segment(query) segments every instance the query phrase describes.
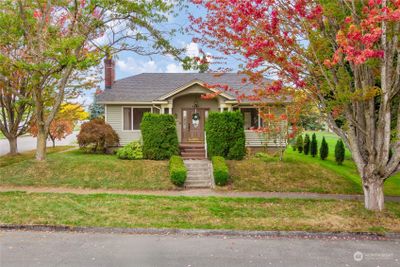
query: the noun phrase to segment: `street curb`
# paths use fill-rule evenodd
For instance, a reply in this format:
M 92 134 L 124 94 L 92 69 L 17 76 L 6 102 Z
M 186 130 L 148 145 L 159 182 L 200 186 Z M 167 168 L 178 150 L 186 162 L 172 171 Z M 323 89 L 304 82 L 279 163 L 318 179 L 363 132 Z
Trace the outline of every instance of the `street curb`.
M 385 233 L 381 234 L 364 232 L 317 232 L 295 231 L 256 231 L 234 230 L 195 229 L 143 228 L 131 228 L 85 227 L 62 226 L 42 225 L 0 225 L 0 231 L 25 231 L 48 232 L 65 232 L 88 233 L 113 234 L 159 235 L 207 236 L 226 237 L 268 238 L 286 238 L 309 239 L 351 240 L 400 240 L 400 233 Z

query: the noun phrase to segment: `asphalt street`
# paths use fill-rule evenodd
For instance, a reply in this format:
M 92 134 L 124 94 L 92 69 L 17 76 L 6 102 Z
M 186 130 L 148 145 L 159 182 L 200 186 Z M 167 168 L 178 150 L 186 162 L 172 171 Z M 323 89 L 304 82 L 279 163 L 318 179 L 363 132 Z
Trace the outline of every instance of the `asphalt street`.
M 283 238 L 271 239 L 264 239 L 215 236 L 194 236 L 172 235 L 165 236 L 149 235 L 107 234 L 59 232 L 38 232 L 4 231 L 0 233 L 0 266 L 136 266 L 279 266 L 400 266 L 400 240 L 394 241 L 383 241 L 296 239 Z
M 23 152 L 30 151 L 36 149 L 36 140 L 38 140 L 34 137 L 28 136 L 24 136 L 17 139 L 18 145 L 18 150 L 19 152 Z M 76 142 L 76 137 L 77 133 L 73 133 L 62 140 L 56 140 L 56 146 L 71 145 L 75 142 Z M 0 156 L 7 154 L 9 151 L 9 144 L 7 139 L 0 139 Z M 52 147 L 52 143 L 49 139 L 47 142 L 48 147 Z

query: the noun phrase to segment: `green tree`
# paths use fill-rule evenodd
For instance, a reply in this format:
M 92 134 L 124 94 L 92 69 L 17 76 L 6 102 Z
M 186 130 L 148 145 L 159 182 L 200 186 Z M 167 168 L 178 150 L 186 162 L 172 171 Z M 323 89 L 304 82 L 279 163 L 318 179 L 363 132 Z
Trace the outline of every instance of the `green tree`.
M 4 1 L 0 1 L 0 61 L 0 131 L 7 139 L 9 143 L 9 155 L 14 155 L 18 154 L 17 138 L 27 132 L 32 113 L 32 96 L 28 81 L 30 80 L 29 73 L 22 69 L 11 60 L 7 59 L 19 55 L 21 59 L 26 59 L 27 55 L 25 54 L 26 46 L 20 41 L 22 34 L 19 30 L 18 25 L 22 19 L 9 12 L 3 12 Z
M 105 111 L 104 106 L 104 105 L 97 104 L 97 98 L 96 96 L 101 93 L 101 90 L 96 90 L 96 92 L 93 98 L 93 102 L 89 107 L 90 116 L 90 120 L 101 117 L 104 118 Z
M 338 165 L 342 165 L 343 162 L 345 157 L 345 149 L 343 141 L 340 139 L 339 139 L 336 144 L 335 149 L 335 159 Z
M 296 142 L 296 146 L 298 150 L 299 153 L 302 153 L 303 151 L 303 139 L 302 135 L 299 135 L 297 138 Z
M 170 42 L 171 31 L 166 31 L 164 25 L 173 11 L 175 3 L 157 0 L 123 1 L 98 0 L 94 1 L 76 0 L 64 0 L 10 1 L 0 1 L 1 14 L 16 17 L 13 27 L 9 27 L 7 20 L 0 19 L 0 29 L 6 33 L 19 33 L 18 37 L 10 41 L 22 43 L 23 50 L 18 51 L 10 56 L 2 54 L 0 58 L 0 66 L 6 62 L 26 72 L 29 78 L 27 86 L 32 94 L 33 118 L 37 125 L 38 130 L 36 155 L 36 160 L 44 160 L 46 152 L 46 141 L 49 133 L 50 127 L 67 95 L 79 94 L 79 88 L 90 87 L 82 84 L 84 76 L 93 67 L 99 64 L 101 59 L 105 56 L 109 56 L 120 51 L 130 51 L 141 55 L 168 54 L 180 60 L 184 60 L 181 56 L 184 51 L 173 47 Z
M 312 157 L 315 157 L 316 156 L 318 152 L 318 148 L 317 139 L 315 133 L 313 133 L 311 142 L 310 147 L 310 153 Z
M 329 152 L 329 148 L 327 143 L 325 139 L 325 138 L 324 136 L 321 143 L 320 152 L 320 157 L 323 161 L 324 160 L 328 157 Z
M 308 134 L 306 134 L 304 140 L 304 148 L 303 146 L 304 154 L 307 155 L 308 155 L 310 151 L 310 138 Z

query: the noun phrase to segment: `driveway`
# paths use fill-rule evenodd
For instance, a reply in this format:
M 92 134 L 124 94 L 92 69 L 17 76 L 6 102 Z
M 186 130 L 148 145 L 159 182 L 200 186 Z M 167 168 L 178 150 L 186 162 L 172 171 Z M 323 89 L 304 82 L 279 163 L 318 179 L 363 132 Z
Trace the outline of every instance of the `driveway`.
M 25 232 L 12 231 L 8 232 L 0 232 L 0 266 L 146 266 L 280 266 L 400 266 L 400 241 L 325 240 L 281 239 L 234 238 L 207 236 L 194 236 L 172 235 L 167 236 L 81 233 Z
M 24 136 L 19 138 L 18 139 L 18 148 L 19 152 L 23 152 L 30 151 L 36 149 L 36 138 L 31 136 Z M 79 132 L 74 132 L 74 133 L 68 136 L 64 139 L 60 141 L 56 140 L 56 146 L 71 145 L 75 142 L 76 142 L 76 136 Z M 9 151 L 9 144 L 7 139 L 0 139 L 0 156 L 7 154 Z M 47 144 L 49 148 L 50 146 L 51 148 L 52 144 L 51 140 L 48 140 Z

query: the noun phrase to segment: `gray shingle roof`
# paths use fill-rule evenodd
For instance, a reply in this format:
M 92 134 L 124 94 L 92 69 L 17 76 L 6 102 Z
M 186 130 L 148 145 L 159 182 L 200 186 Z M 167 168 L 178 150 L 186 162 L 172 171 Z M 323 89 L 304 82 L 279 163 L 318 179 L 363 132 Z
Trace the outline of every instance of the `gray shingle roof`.
M 247 76 L 243 74 L 229 73 L 220 74 L 216 73 L 144 73 L 115 81 L 111 89 L 104 90 L 104 92 L 97 96 L 97 102 L 148 102 L 160 99 L 160 97 L 173 91 L 196 80 L 198 80 L 207 84 L 225 84 L 246 94 L 250 94 L 253 88 L 253 85 L 244 85 L 242 82 L 242 78 L 247 78 Z M 226 92 L 226 94 L 230 96 L 230 99 L 235 100 L 235 95 L 231 92 Z

